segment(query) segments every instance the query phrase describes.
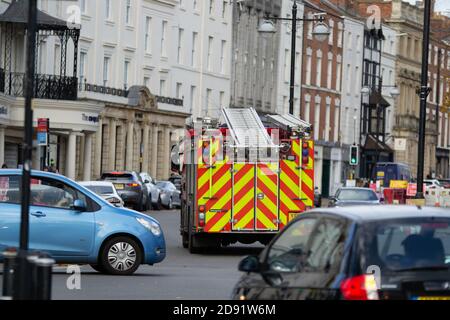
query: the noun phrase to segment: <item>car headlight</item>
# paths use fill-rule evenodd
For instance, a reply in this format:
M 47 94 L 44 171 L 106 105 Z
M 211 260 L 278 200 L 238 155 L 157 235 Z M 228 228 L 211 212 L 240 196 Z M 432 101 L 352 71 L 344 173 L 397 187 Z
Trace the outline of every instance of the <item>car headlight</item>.
M 155 236 L 157 236 L 161 235 L 161 230 L 160 225 L 152 221 L 144 219 L 145 218 L 136 218 L 137 221 L 147 229 L 152 232 Z

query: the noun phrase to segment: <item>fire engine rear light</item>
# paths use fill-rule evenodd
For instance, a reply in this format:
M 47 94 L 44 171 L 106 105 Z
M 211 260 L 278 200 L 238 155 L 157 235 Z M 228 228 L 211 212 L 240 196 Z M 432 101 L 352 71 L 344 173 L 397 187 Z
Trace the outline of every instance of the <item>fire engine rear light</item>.
M 306 142 L 304 142 L 303 145 L 303 149 L 308 149 L 309 148 L 309 144 Z
M 343 281 L 340 287 L 342 295 L 345 300 L 379 300 L 379 298 L 376 281 L 374 275 L 362 275 L 350 278 Z
M 303 164 L 308 164 L 309 161 L 309 157 L 303 157 L 302 160 Z
M 199 225 L 200 227 L 204 227 L 205 225 L 205 215 L 204 213 L 200 213 L 199 216 Z
M 206 210 L 206 206 L 204 205 L 200 205 L 199 208 L 199 212 L 203 212 L 203 214 Z

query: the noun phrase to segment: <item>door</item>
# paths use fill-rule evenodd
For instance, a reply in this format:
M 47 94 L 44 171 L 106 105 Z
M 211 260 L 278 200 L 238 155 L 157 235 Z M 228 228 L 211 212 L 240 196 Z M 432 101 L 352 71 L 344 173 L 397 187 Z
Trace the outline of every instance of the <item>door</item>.
M 84 256 L 90 255 L 93 249 L 95 229 L 95 219 L 94 212 L 81 212 L 77 211 L 72 208 L 75 200 L 83 200 L 87 205 L 89 199 L 82 193 L 61 181 L 55 179 L 34 177 L 32 181 L 31 190 L 30 223 L 30 249 L 34 250 L 38 250 L 50 253 L 53 257 Z
M 238 231 L 246 231 L 255 229 L 255 165 L 246 163 L 235 163 L 233 167 L 233 206 L 232 229 Z
M 323 160 L 322 182 L 322 195 L 323 197 L 328 198 L 330 195 L 330 171 L 331 161 L 329 160 Z
M 6 249 L 12 247 L 16 248 L 19 246 L 20 228 L 20 218 L 21 214 L 20 197 L 19 187 L 20 183 L 20 176 L 5 176 L 1 175 L 0 178 L 0 252 L 2 252 Z
M 279 166 L 278 163 L 261 163 L 256 166 L 257 173 L 256 188 L 256 230 L 273 231 L 278 230 L 279 226 L 278 197 L 279 182 L 278 177 Z

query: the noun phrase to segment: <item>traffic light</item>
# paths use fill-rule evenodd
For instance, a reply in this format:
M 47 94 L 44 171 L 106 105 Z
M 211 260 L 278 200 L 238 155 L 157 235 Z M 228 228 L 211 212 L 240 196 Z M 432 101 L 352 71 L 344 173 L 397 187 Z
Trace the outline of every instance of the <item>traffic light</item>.
M 357 166 L 359 163 L 359 147 L 356 145 L 352 145 L 350 151 L 350 165 Z

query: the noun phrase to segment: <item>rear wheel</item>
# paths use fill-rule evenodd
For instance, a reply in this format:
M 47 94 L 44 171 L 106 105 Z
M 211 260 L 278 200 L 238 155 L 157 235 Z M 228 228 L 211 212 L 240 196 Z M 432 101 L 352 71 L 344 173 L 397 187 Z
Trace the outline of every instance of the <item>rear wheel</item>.
M 159 211 L 160 210 L 162 209 L 162 203 L 161 198 L 159 195 L 157 203 L 155 205 L 154 209 Z
M 101 265 L 106 273 L 114 275 L 131 275 L 138 269 L 141 262 L 143 254 L 138 244 L 133 239 L 126 237 L 116 237 L 118 238 L 113 238 L 107 241 L 103 247 L 100 258 Z
M 189 235 L 188 233 L 183 231 L 182 236 L 182 243 L 184 249 L 185 247 L 185 249 L 189 247 Z
M 169 210 L 173 210 L 174 206 L 173 203 L 173 199 L 171 198 L 169 199 L 168 208 Z
M 140 212 L 142 212 L 144 210 L 143 201 L 142 196 L 134 206 L 134 210 Z

